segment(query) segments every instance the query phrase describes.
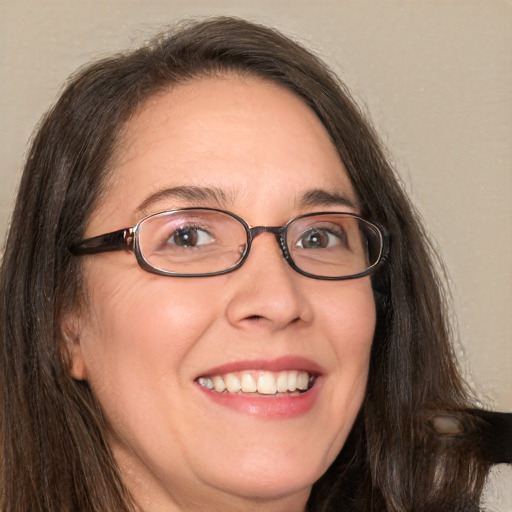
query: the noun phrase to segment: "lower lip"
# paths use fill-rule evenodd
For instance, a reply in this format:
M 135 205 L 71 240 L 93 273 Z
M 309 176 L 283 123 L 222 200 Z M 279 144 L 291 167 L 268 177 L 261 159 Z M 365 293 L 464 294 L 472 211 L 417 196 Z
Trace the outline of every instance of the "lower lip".
M 245 396 L 241 394 L 226 394 L 213 391 L 198 385 L 200 389 L 208 399 L 215 403 L 233 410 L 250 415 L 267 418 L 292 418 L 306 414 L 315 404 L 319 396 L 322 380 L 323 379 L 317 378 L 313 387 L 305 393 L 293 396 L 277 396 L 259 397 L 251 395 Z

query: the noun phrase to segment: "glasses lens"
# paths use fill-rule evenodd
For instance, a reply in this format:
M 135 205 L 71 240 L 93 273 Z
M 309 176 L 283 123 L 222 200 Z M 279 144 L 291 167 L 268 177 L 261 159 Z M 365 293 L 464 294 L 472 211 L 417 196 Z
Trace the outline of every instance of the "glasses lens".
M 350 214 L 323 214 L 298 218 L 288 225 L 287 238 L 287 244 L 292 258 L 296 266 L 305 272 L 320 277 L 350 277 L 366 272 L 378 263 L 382 252 L 382 236 L 377 227 L 366 221 Z
M 138 242 L 140 254 L 145 262 L 155 269 L 169 273 L 199 275 L 225 271 L 237 265 L 243 257 L 247 248 L 247 235 L 244 225 L 236 218 L 227 213 L 204 209 L 192 209 L 159 213 L 143 220 L 139 226 Z

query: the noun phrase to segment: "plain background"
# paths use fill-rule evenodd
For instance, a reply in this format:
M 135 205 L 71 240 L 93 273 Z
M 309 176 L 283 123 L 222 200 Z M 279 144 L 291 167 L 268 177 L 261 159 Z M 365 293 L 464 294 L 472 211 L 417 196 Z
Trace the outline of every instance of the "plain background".
M 37 122 L 57 96 L 67 76 L 79 66 L 91 60 L 138 44 L 169 24 L 183 18 L 216 14 L 235 15 L 275 26 L 310 47 L 335 69 L 373 120 L 394 161 L 405 188 L 419 210 L 447 266 L 454 305 L 454 324 L 457 332 L 456 351 L 467 378 L 483 402 L 497 410 L 512 411 L 512 4 L 511 0 L 367 0 L 363 1 L 261 0 L 257 1 L 197 0 L 0 0 L 0 247 L 3 243 L 28 140 Z M 512 486 L 503 480 L 502 490 L 490 489 L 489 510 L 512 511 Z M 501 479 L 506 478 L 507 469 L 503 469 Z

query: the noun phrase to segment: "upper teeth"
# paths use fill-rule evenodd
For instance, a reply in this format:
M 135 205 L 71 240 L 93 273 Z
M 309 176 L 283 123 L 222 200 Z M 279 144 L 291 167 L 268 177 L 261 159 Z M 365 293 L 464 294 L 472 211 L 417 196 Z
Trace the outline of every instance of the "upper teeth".
M 304 391 L 308 389 L 311 376 L 305 371 L 301 371 L 293 370 L 276 372 L 257 370 L 252 370 L 207 377 L 201 377 L 196 380 L 200 385 L 208 389 L 214 390 L 220 393 L 226 391 L 230 393 L 236 393 L 241 391 L 245 393 L 251 393 L 256 392 L 267 395 L 273 395 L 277 393 L 292 392 L 299 390 Z

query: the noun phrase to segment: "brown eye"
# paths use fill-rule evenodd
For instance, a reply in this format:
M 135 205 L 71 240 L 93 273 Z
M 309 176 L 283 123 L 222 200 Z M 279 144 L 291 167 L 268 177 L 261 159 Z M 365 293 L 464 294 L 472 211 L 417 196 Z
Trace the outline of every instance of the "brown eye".
M 297 246 L 306 249 L 324 249 L 342 245 L 345 243 L 345 236 L 343 232 L 338 233 L 330 229 L 322 228 L 313 228 L 315 229 L 310 229 L 303 233 L 297 243 Z
M 325 231 L 321 230 L 311 230 L 302 235 L 299 244 L 300 246 L 307 249 L 324 248 L 329 245 L 329 236 Z
M 203 245 L 208 243 L 212 241 L 211 235 L 206 231 L 196 227 L 184 227 L 176 230 L 169 239 L 169 243 L 173 244 L 179 247 L 195 247 L 199 245 Z

